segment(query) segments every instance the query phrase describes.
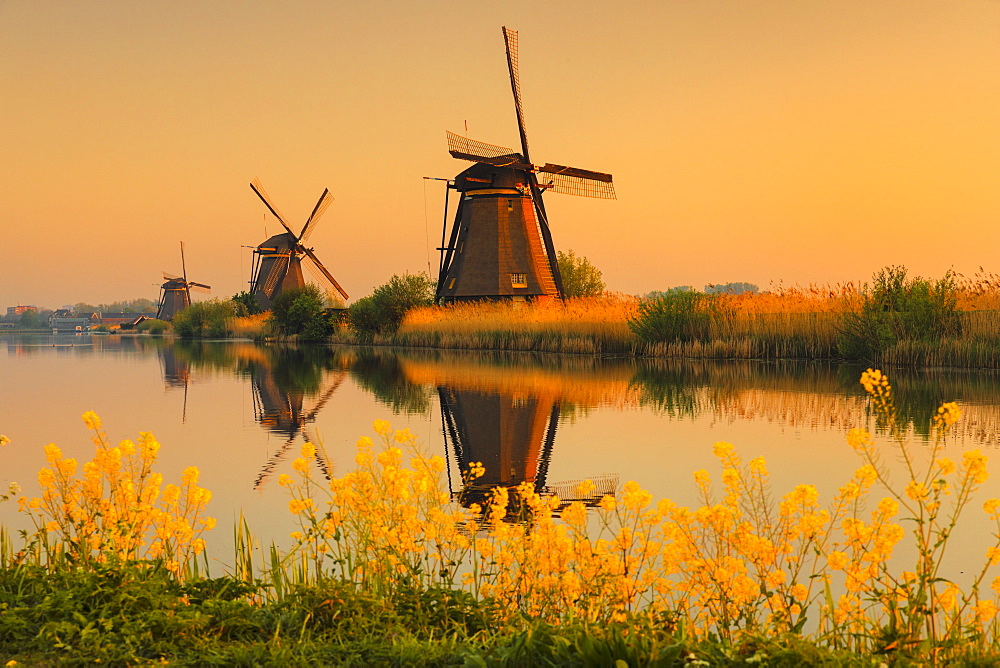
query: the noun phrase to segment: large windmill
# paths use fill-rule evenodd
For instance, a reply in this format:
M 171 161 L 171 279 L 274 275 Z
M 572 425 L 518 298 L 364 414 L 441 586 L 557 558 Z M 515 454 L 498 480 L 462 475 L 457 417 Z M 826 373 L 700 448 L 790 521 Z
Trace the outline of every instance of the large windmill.
M 182 277 L 174 276 L 163 271 L 163 276 L 166 282 L 161 285 L 161 294 L 156 318 L 171 321 L 177 313 L 188 307 L 191 303 L 190 293 L 192 289 L 206 293 L 210 290 L 210 286 L 187 280 L 184 253 L 184 244 L 182 240 L 180 244 L 182 265 Z
M 287 232 L 275 235 L 262 242 L 254 251 L 255 257 L 251 280 L 252 293 L 264 310 L 269 310 L 278 294 L 285 290 L 300 288 L 305 285 L 301 263 L 303 254 L 308 257 L 325 280 L 346 300 L 348 295 L 316 256 L 313 250 L 303 245 L 315 229 L 319 219 L 334 199 L 326 188 L 322 194 L 299 234 L 294 233 L 277 210 L 270 202 L 259 181 L 253 180 L 250 187 Z
M 449 153 L 454 157 L 477 163 L 454 178 L 453 187 L 461 195 L 448 244 L 440 249 L 442 253 L 436 297 L 442 302 L 506 298 L 520 299 L 563 296 L 562 283 L 542 196 L 543 190 L 606 199 L 615 199 L 612 175 L 548 163 L 540 166 L 531 162 L 523 119 L 517 57 L 517 33 L 504 27 L 503 32 L 522 152 L 476 141 L 448 132 Z

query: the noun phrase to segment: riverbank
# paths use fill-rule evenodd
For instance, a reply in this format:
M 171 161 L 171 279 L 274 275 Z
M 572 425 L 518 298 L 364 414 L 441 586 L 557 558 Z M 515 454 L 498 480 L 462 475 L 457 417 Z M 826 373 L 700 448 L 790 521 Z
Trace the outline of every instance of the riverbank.
M 410 310 L 396 333 L 362 336 L 346 328 L 333 335 L 335 343 L 478 350 L 521 351 L 612 356 L 643 356 L 665 358 L 766 360 L 789 359 L 842 361 L 852 358 L 843 351 L 844 318 L 855 312 L 856 298 L 851 293 L 830 291 L 816 294 L 754 295 L 724 296 L 716 299 L 705 317 L 700 335 L 665 341 L 643 341 L 628 324 L 636 318 L 640 300 L 618 296 L 535 303 L 487 302 Z M 957 313 L 960 334 L 943 338 L 903 339 L 887 345 L 874 359 L 858 361 L 886 366 L 1000 369 L 1000 310 L 965 310 Z

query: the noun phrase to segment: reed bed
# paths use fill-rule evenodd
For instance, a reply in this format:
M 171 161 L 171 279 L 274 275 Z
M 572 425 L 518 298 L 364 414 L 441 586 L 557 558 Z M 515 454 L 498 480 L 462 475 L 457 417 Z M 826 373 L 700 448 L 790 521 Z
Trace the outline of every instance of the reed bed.
M 711 359 L 796 359 L 835 360 L 844 358 L 840 347 L 845 315 L 858 312 L 865 296 L 862 289 L 851 283 L 828 286 L 789 287 L 777 286 L 768 292 L 713 296 L 706 315 L 705 331 L 691 340 L 643 341 L 629 328 L 640 306 L 639 298 L 616 294 L 599 297 L 530 303 L 484 302 L 422 307 L 409 311 L 396 334 L 376 336 L 370 344 L 441 348 L 524 351 L 601 355 L 617 355 Z M 884 366 L 947 366 L 977 368 L 1000 368 L 1000 278 L 985 274 L 956 281 L 961 335 L 944 341 L 902 340 L 877 358 Z M 338 342 L 355 343 L 358 339 L 342 334 Z

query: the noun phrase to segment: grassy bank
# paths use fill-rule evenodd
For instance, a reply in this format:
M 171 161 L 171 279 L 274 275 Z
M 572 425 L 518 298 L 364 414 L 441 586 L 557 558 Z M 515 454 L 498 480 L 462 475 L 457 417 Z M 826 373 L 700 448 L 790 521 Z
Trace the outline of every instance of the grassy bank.
M 970 291 L 961 292 L 957 333 L 941 337 L 899 338 L 865 360 L 843 349 L 845 318 L 859 311 L 860 296 L 850 285 L 831 289 L 787 289 L 776 293 L 723 295 L 713 298 L 694 335 L 668 337 L 653 341 L 641 339 L 630 326 L 638 317 L 641 300 L 623 295 L 536 303 L 490 302 L 416 308 L 408 313 L 397 333 L 376 336 L 364 342 L 386 345 L 464 349 L 507 350 L 604 355 L 633 355 L 703 359 L 802 359 L 825 360 L 859 359 L 887 366 L 948 366 L 978 368 L 1000 368 L 1000 314 L 991 295 L 976 295 Z M 335 336 L 335 341 L 360 343 L 358 336 L 345 332 Z
M 732 445 L 717 442 L 718 482 L 704 469 L 693 474 L 701 506 L 688 508 L 652 496 L 633 481 L 607 496 L 585 480 L 566 498 L 540 495 L 530 483 L 482 495 L 475 482 L 486 472 L 475 462 L 462 474 L 463 492 L 448 495 L 444 459 L 424 454 L 410 432 L 376 420 L 374 437 L 358 440 L 355 470 L 329 481 L 317 472 L 317 447 L 307 443 L 278 482 L 287 492 L 293 549 L 263 548 L 243 522 L 236 524 L 233 561 L 222 578 L 209 578 L 202 553 L 215 521 L 206 515 L 212 494 L 198 485 L 198 469 L 187 468 L 176 485 L 154 472 L 159 445 L 150 434 L 112 446 L 93 413 L 83 416 L 94 435 L 95 457 L 81 467 L 50 444 L 36 496 L 15 499 L 34 527 L 17 542 L 5 533 L 0 541 L 0 654 L 5 662 L 46 665 L 56 663 L 294 664 L 555 665 L 802 665 L 992 664 L 999 658 L 1000 535 L 995 535 L 979 566 L 964 567 L 960 580 L 940 569 L 950 537 L 966 513 L 983 511 L 1000 530 L 1000 500 L 976 498 L 988 475 L 985 456 L 973 449 L 955 463 L 944 456 L 944 443 L 962 410 L 945 403 L 931 416 L 931 443 L 914 446 L 904 436 L 887 377 L 870 369 L 861 378 L 883 436 L 852 428 L 846 440 L 858 457 L 858 471 L 827 501 L 809 484 L 782 493 L 772 490 L 763 458 L 743 462 Z M 0 502 L 12 502 L 21 492 L 13 488 Z

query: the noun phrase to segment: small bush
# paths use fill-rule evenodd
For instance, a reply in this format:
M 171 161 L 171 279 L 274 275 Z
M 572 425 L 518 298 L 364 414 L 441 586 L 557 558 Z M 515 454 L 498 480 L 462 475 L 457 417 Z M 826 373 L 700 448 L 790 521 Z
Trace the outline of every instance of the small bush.
M 908 279 L 906 268 L 899 266 L 889 266 L 874 275 L 872 285 L 865 284 L 859 311 L 845 314 L 839 334 L 839 348 L 844 357 L 874 362 L 879 359 L 892 347 L 901 341 L 918 341 L 930 342 L 961 335 L 961 324 L 957 310 L 957 285 L 954 274 L 948 272 L 941 280 L 933 281 L 917 277 Z
M 571 250 L 565 253 L 557 251 L 557 262 L 562 281 L 564 297 L 570 298 L 577 297 L 590 297 L 597 296 L 603 293 L 606 287 L 601 271 L 594 266 L 587 258 L 582 256 L 579 257 Z
M 284 335 L 297 335 L 300 339 L 310 341 L 321 341 L 329 338 L 334 328 L 334 322 L 327 310 L 324 295 L 316 286 L 308 284 L 299 289 L 283 291 L 275 298 L 271 313 L 271 321 L 278 332 Z
M 433 301 L 433 285 L 426 273 L 412 274 L 406 273 L 401 276 L 395 275 L 385 284 L 376 288 L 371 296 L 360 299 L 349 308 L 349 316 L 352 329 L 361 334 L 388 334 L 395 333 L 409 310 L 418 307 L 431 305 Z
M 184 338 L 218 338 L 227 336 L 229 332 L 228 322 L 237 316 L 236 308 L 233 302 L 229 300 L 222 301 L 216 299 L 192 304 L 174 317 L 173 322 L 173 327 L 176 334 Z
M 234 295 L 231 299 L 237 306 L 237 312 L 240 317 L 256 315 L 264 312 L 256 298 L 253 294 L 247 291 L 243 291 Z
M 711 299 L 703 293 L 692 291 L 671 291 L 654 298 L 641 301 L 635 317 L 630 319 L 628 323 L 631 330 L 642 340 L 649 343 L 702 340 L 707 337 L 711 319 L 710 315 Z
M 152 318 L 142 321 L 137 327 L 137 331 L 142 332 L 147 332 L 152 335 L 160 335 L 169 330 L 171 326 L 168 322 L 158 319 Z

